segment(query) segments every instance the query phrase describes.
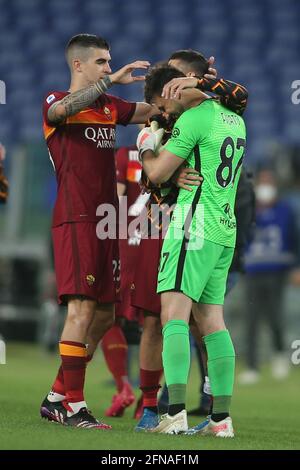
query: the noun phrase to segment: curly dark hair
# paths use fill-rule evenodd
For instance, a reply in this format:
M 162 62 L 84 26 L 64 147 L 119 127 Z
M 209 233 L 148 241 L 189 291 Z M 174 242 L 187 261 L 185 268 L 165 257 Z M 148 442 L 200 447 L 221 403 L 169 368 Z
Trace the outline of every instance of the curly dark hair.
M 161 95 L 164 85 L 170 81 L 174 78 L 185 77 L 183 73 L 173 67 L 162 65 L 164 66 L 157 66 L 151 69 L 146 76 L 144 90 L 144 97 L 146 102 L 150 103 L 155 95 Z

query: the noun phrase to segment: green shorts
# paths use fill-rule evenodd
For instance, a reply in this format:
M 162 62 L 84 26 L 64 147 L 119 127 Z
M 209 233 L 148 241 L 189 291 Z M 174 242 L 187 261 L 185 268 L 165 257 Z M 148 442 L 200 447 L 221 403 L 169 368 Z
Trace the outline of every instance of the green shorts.
M 234 251 L 233 247 L 226 247 L 204 239 L 191 235 L 188 241 L 185 237 L 184 231 L 176 229 L 176 238 L 169 230 L 170 237 L 165 239 L 162 248 L 159 273 L 158 278 L 157 293 L 169 291 L 181 292 L 190 298 L 195 302 L 223 305 L 228 271 L 231 264 Z

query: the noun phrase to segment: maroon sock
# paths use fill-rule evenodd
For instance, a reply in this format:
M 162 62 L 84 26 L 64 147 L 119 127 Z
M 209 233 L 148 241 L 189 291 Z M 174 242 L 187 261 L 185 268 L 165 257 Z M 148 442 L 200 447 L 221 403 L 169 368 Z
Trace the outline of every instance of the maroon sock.
M 157 396 L 160 386 L 159 382 L 163 371 L 162 369 L 153 371 L 148 370 L 140 369 L 140 388 L 143 393 L 143 407 L 157 407 Z
M 65 395 L 64 379 L 63 372 L 62 364 L 59 368 L 56 378 L 52 387 L 52 391 L 59 394 L 64 395 Z
M 117 387 L 118 393 L 122 390 L 124 383 L 124 377 L 127 377 L 128 374 L 127 369 L 127 359 L 128 347 L 126 339 L 120 326 L 116 325 L 109 329 L 102 339 L 101 344 L 102 349 L 105 359 L 107 365 L 110 371 L 114 378 Z
M 66 399 L 68 403 L 84 401 L 84 397 L 83 393 L 86 365 L 86 347 L 83 343 L 68 341 L 62 341 L 59 345 L 62 362 L 62 366 L 64 379 Z
M 63 372 L 62 364 L 59 368 L 56 378 L 51 389 L 54 392 L 63 395 L 65 395 L 64 379 Z M 87 364 L 92 360 L 93 356 L 93 354 L 90 354 L 86 356 L 86 362 Z
M 88 364 L 93 358 L 93 354 L 88 354 L 86 357 L 86 364 Z

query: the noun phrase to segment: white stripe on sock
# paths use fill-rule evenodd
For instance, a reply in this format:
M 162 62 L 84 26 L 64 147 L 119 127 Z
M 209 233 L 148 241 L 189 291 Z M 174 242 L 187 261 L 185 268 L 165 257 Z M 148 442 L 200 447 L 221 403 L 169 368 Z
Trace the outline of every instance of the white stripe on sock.
M 87 405 L 85 401 L 81 401 L 81 402 L 68 403 L 68 405 L 73 411 L 74 412 L 67 411 L 67 416 L 69 417 L 79 412 L 81 408 L 87 408 Z
M 51 390 L 48 395 L 47 398 L 50 402 L 57 402 L 65 400 L 65 395 L 57 394 L 59 393 L 54 392 Z

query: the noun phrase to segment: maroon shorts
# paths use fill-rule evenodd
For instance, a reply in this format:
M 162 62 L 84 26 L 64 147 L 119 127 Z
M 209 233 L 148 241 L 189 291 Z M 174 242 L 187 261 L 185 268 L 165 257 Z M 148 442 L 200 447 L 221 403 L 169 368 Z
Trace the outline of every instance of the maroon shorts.
M 121 318 L 125 318 L 129 321 L 136 321 L 140 324 L 144 323 L 143 322 L 143 314 L 142 310 L 138 308 L 131 305 L 131 293 L 132 283 L 128 286 L 125 287 L 122 285 L 123 281 L 122 279 L 121 284 L 121 301 L 115 304 L 115 313 L 116 317 Z M 123 279 L 123 272 L 121 275 Z
M 163 238 L 156 239 L 152 239 L 142 239 L 139 249 L 138 263 L 137 263 L 136 267 L 132 292 L 131 303 L 134 306 L 155 314 L 160 315 L 161 307 L 160 295 L 156 293 L 158 272 L 160 259 L 161 250 L 163 242 Z
M 120 281 L 120 269 L 118 240 L 110 240 L 112 239 L 101 240 L 97 237 L 96 230 L 97 224 L 92 222 L 85 222 L 81 223 L 66 223 L 56 227 L 52 228 L 52 234 L 57 285 L 58 297 L 59 304 L 65 303 L 64 295 L 82 295 L 95 300 L 99 303 L 113 303 L 119 301 Z
M 132 246 L 128 244 L 128 239 L 121 239 L 119 242 L 121 265 L 121 302 L 117 303 L 115 310 L 116 317 L 126 318 L 129 321 L 138 321 L 141 325 L 143 318 L 143 312 L 139 309 L 131 305 L 131 292 L 133 285 L 133 280 L 134 276 L 135 268 L 138 262 L 139 246 Z

